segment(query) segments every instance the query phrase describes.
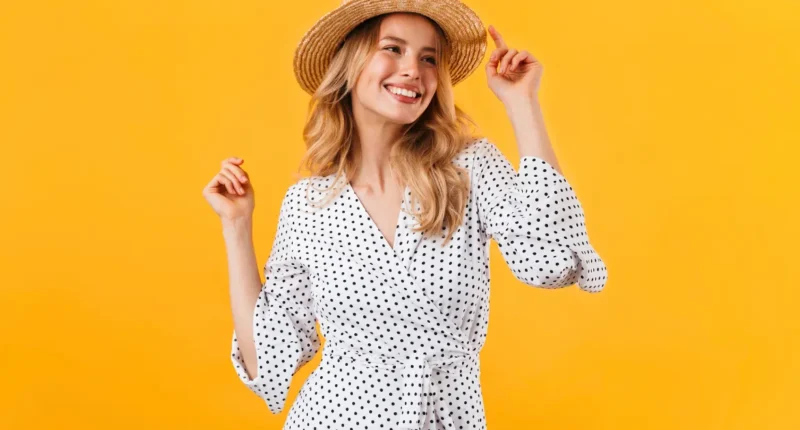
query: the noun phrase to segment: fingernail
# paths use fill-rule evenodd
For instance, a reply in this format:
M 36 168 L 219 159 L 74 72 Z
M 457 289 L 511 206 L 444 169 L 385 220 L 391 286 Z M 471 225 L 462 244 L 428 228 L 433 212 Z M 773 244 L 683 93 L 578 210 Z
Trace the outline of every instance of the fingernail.
M 247 178 L 245 177 L 240 177 L 240 179 L 242 182 L 246 182 L 247 180 Z

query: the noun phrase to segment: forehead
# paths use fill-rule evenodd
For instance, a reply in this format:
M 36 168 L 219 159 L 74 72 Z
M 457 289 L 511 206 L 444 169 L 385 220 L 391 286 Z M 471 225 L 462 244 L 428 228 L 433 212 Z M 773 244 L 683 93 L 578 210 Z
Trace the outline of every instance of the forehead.
M 388 36 L 393 36 L 401 38 L 405 40 L 410 44 L 434 46 L 437 36 L 436 30 L 433 24 L 426 18 L 420 15 L 411 13 L 393 13 L 388 15 L 382 20 L 379 35 L 379 39 Z

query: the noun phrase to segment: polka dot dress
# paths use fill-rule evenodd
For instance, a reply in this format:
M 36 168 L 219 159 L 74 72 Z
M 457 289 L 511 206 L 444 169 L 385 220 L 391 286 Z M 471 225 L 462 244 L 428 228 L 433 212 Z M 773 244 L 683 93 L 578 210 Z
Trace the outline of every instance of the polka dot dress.
M 569 182 L 543 159 L 530 156 L 521 158 L 518 172 L 493 143 L 484 138 L 472 142 L 452 161 L 469 172 L 471 189 L 463 221 L 450 242 L 443 246 L 444 234 L 428 237 L 413 231 L 415 220 L 409 213 L 410 191 L 407 187 L 392 249 L 349 185 L 339 186 L 335 199 L 322 208 L 310 204 L 327 198 L 324 188 L 334 185 L 334 175 L 302 179 L 289 188 L 281 206 L 277 233 L 264 271 L 266 280 L 254 310 L 254 334 L 257 350 L 257 378 L 248 379 L 234 332 L 231 358 L 240 380 L 265 401 L 271 413 L 283 411 L 290 382 L 296 371 L 312 359 L 322 346 L 314 325 L 318 322 L 325 341 L 320 365 L 308 376 L 287 415 L 283 430 L 340 429 L 486 429 L 480 378 L 479 353 L 486 339 L 489 311 L 489 239 L 494 239 L 515 277 L 527 285 L 543 288 L 560 288 L 577 284 L 581 290 L 592 293 L 601 292 L 607 280 L 606 266 L 589 242 L 582 208 Z

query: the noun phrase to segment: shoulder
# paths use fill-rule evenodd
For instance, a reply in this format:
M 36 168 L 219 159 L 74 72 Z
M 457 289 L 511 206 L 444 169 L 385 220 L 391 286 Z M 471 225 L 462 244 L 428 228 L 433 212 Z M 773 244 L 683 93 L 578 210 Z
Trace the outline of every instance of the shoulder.
M 290 185 L 285 192 L 283 206 L 293 211 L 294 214 L 309 213 L 314 213 L 320 209 L 320 205 L 324 206 L 324 202 L 330 201 L 331 194 L 341 190 L 346 182 L 341 177 L 337 182 L 335 174 L 324 176 L 311 176 L 300 178 Z
M 502 154 L 497 146 L 490 140 L 486 137 L 480 137 L 472 140 L 464 146 L 464 148 L 459 152 L 454 161 L 461 166 L 468 169 L 480 168 L 484 160 L 488 158 L 494 158 Z

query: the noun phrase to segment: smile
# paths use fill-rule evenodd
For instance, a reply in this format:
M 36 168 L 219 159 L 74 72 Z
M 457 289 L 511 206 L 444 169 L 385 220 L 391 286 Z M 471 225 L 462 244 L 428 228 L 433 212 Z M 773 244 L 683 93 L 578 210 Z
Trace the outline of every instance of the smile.
M 393 93 L 386 87 L 388 86 L 383 86 L 386 92 L 396 100 L 403 103 L 410 104 L 414 104 L 421 100 L 421 94 L 416 97 L 409 97 L 402 95 Z

